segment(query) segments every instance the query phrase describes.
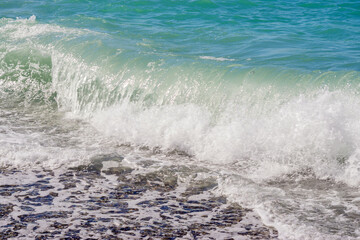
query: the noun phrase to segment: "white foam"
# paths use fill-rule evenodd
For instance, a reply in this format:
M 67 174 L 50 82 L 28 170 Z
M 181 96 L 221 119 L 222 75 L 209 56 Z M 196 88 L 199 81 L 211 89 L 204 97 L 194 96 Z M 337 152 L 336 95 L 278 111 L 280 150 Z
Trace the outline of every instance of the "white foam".
M 21 132 L 14 130 L 14 124 L 6 123 L 1 128 L 0 166 L 9 165 L 24 167 L 38 165 L 51 168 L 63 165 L 77 165 L 88 161 L 92 156 L 109 151 L 117 151 L 111 139 L 115 138 L 120 143 L 128 142 L 134 145 L 145 145 L 151 147 L 158 147 L 165 151 L 180 150 L 194 156 L 191 160 L 206 165 L 213 169 L 220 168 L 225 179 L 220 185 L 219 191 L 231 200 L 256 209 L 266 223 L 273 225 L 280 230 L 280 235 L 283 239 L 300 238 L 307 239 L 314 238 L 323 239 L 330 236 L 325 233 L 320 233 L 321 226 L 315 227 L 304 224 L 299 219 L 305 215 L 293 215 L 277 211 L 279 205 L 303 208 L 293 213 L 301 213 L 314 210 L 309 203 L 321 208 L 325 206 L 316 202 L 329 202 L 310 194 L 314 199 L 306 198 L 306 189 L 300 189 L 301 201 L 297 200 L 298 195 L 288 196 L 290 190 L 279 187 L 269 187 L 267 183 L 273 180 L 286 181 L 289 174 L 303 173 L 312 176 L 319 181 L 323 180 L 343 183 L 351 187 L 357 187 L 360 182 L 360 108 L 360 99 L 357 93 L 344 88 L 334 90 L 315 88 L 290 92 L 285 92 L 266 84 L 252 85 L 254 71 L 249 71 L 245 76 L 245 81 L 231 86 L 231 82 L 223 88 L 199 81 L 201 74 L 195 74 L 192 80 L 186 71 L 179 71 L 181 76 L 177 79 L 158 79 L 152 74 L 158 70 L 156 64 L 148 63 L 149 70 L 133 72 L 125 67 L 116 75 L 103 73 L 100 66 L 92 66 L 74 55 L 61 52 L 50 44 L 38 44 L 37 48 L 48 50 L 51 57 L 52 92 L 57 92 L 57 101 L 61 110 L 69 112 L 68 116 L 90 122 L 101 134 L 95 133 L 91 130 L 75 131 L 67 135 L 65 131 L 59 134 L 45 134 L 41 126 Z M 29 46 L 28 40 L 37 36 L 72 33 L 72 30 L 45 24 L 37 24 L 35 16 L 28 19 L 9 20 L 0 27 L 0 34 L 11 40 L 25 40 L 25 45 Z M 318 222 L 326 223 L 330 222 L 321 216 L 335 216 L 322 209 Z M 201 55 L 201 59 L 221 61 L 235 60 Z M 110 96 L 115 90 L 119 100 L 114 104 Z M 152 94 L 159 98 L 148 102 L 143 99 Z M 326 192 L 320 195 L 334 200 L 333 193 Z M 45 144 L 52 141 L 56 143 L 69 142 L 66 146 Z M 140 91 L 139 98 L 131 100 L 131 95 Z M 178 76 L 177 67 L 174 71 L 170 76 Z M 37 121 L 39 116 L 33 116 L 30 120 Z M 232 180 L 231 173 L 240 179 Z M 71 140 L 78 140 L 77 144 L 71 144 Z M 346 205 L 346 201 L 340 200 L 341 205 Z M 169 80 L 167 85 L 160 80 Z M 84 30 L 73 30 L 75 34 Z M 355 203 L 349 207 L 356 209 Z
M 355 204 L 348 204 L 346 197 L 343 196 L 346 191 L 342 192 L 342 186 L 335 187 L 329 184 L 327 186 L 329 189 L 316 188 L 315 184 L 301 188 L 299 184 L 287 182 L 288 186 L 286 189 L 286 182 L 281 183 L 284 189 L 279 188 L 277 184 L 271 185 L 262 184 L 260 185 L 235 175 L 226 175 L 220 180 L 217 194 L 227 196 L 229 200 L 254 209 L 261 217 L 263 222 L 267 225 L 275 227 L 279 232 L 279 239 L 315 239 L 322 240 L 329 239 L 333 240 L 338 239 L 358 239 L 359 235 L 354 234 L 354 230 L 358 228 L 358 223 L 353 223 L 359 211 Z M 338 205 L 340 209 L 344 208 L 347 214 L 340 214 L 336 211 Z
M 101 67 L 89 64 L 71 54 L 60 53 L 54 46 L 38 44 L 37 48 L 48 52 L 51 56 L 52 67 L 51 71 L 52 83 L 51 89 L 44 89 L 50 93 L 57 92 L 57 101 L 62 110 L 69 111 L 71 115 L 88 120 L 101 132 L 108 136 L 113 136 L 124 142 L 155 147 L 160 147 L 164 150 L 175 149 L 194 155 L 197 160 L 218 164 L 234 164 L 240 166 L 247 166 L 244 174 L 259 182 L 309 167 L 320 179 L 330 178 L 354 186 L 360 182 L 357 152 L 360 144 L 359 123 L 360 112 L 358 108 L 360 101 L 356 94 L 344 89 L 334 91 L 314 88 L 299 94 L 279 92 L 275 87 L 263 85 L 251 85 L 251 76 L 245 76 L 246 80 L 243 85 L 239 83 L 231 92 L 226 89 L 234 86 L 220 87 L 189 78 L 173 80 L 172 84 L 166 85 L 154 77 L 145 75 L 156 71 L 154 63 L 147 64 L 151 72 L 129 74 L 133 69 L 124 67 L 117 75 L 103 73 Z M 27 19 L 9 20 L 0 30 L 18 39 L 49 33 L 71 33 L 71 29 L 36 23 L 36 16 Z M 117 104 L 107 107 L 112 100 L 110 95 L 114 90 L 118 91 L 113 97 L 124 97 Z M 158 99 L 148 104 L 143 101 L 147 95 L 157 95 Z M 137 102 L 131 100 L 131 93 L 142 91 Z M 224 60 L 207 56 L 201 58 Z
M 30 110 L 27 112 L 19 107 L 15 112 L 10 112 L 0 111 L 0 121 L 2 125 L 0 129 L 0 167 L 7 166 L 16 167 L 21 169 L 31 167 L 42 167 L 52 169 L 62 166 L 76 166 L 87 163 L 95 155 L 105 153 L 108 151 L 113 151 L 113 144 L 110 139 L 102 139 L 102 136 L 97 134 L 91 127 L 83 122 L 79 122 L 72 120 L 65 120 L 58 115 L 51 112 L 47 112 L 42 114 Z
M 249 166 L 249 177 L 260 181 L 309 168 L 321 179 L 331 178 L 353 185 L 360 183 L 356 167 L 359 162 L 357 156 L 357 147 L 360 142 L 360 134 L 356 131 L 360 126 L 358 120 L 360 113 L 356 107 L 360 102 L 356 96 L 343 92 L 321 91 L 312 96 L 295 96 L 288 102 L 281 104 L 275 102 L 271 104 L 280 104 L 268 114 L 241 113 L 236 111 L 244 106 L 233 106 L 225 111 L 219 121 L 214 124 L 210 112 L 204 108 L 195 104 L 160 106 L 145 108 L 135 104 L 126 102 L 95 113 L 92 118 L 91 123 L 102 133 L 116 137 L 122 141 L 154 147 L 159 146 L 165 149 L 178 149 L 193 155 L 199 160 L 208 161 L 219 164 L 229 163 Z
M 0 28 L 0 35 L 1 35 L 13 41 L 18 40 L 24 39 L 28 41 L 34 37 L 39 37 L 43 35 L 57 34 L 73 35 L 78 36 L 85 33 L 91 31 L 71 28 L 66 28 L 55 25 L 47 24 L 43 24 L 37 23 L 35 15 L 31 15 L 28 19 L 18 18 L 16 20 L 12 19 L 4 18 L 1 19 L 4 24 Z
M 205 56 L 201 56 L 198 58 L 207 60 L 222 61 L 235 61 L 235 59 L 232 59 L 221 57 Z

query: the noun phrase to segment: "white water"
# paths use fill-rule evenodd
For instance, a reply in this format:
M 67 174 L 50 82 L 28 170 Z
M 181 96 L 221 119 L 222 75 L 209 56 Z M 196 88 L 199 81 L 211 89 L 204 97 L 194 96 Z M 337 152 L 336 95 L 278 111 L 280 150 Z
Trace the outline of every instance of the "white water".
M 310 76 L 306 81 L 314 81 L 314 87 L 305 88 L 302 82 L 283 88 L 280 83 L 287 83 L 287 74 L 275 74 L 265 69 L 260 76 L 253 73 L 259 69 L 245 71 L 238 81 L 216 82 L 224 76 L 222 70 L 208 82 L 204 81 L 208 75 L 201 68 L 198 74 L 191 68 L 164 70 L 162 61 L 156 61 L 146 64 L 144 70 L 126 64 L 116 72 L 107 72 L 106 60 L 97 65 L 66 51 L 66 41 L 88 33 L 37 23 L 33 16 L 29 20 L 13 20 L 1 27 L 0 32 L 9 35 L 10 46 L 0 45 L 4 51 L 0 52 L 1 65 L 8 54 L 23 50 L 27 54 L 43 55 L 51 61 L 49 73 L 52 81 L 47 85 L 40 85 L 32 79 L 32 74 L 44 70 L 40 65 L 32 64 L 29 76 L 19 63 L 16 68 L 24 82 L 5 81 L 1 77 L 0 132 L 0 166 L 37 167 L 55 168 L 63 165 L 74 166 L 89 162 L 92 156 L 105 153 L 121 152 L 119 145 L 126 143 L 136 147 L 145 145 L 168 153 L 174 150 L 182 151 L 192 156 L 191 160 L 218 173 L 219 188 L 216 193 L 226 195 L 229 199 L 255 209 L 266 223 L 274 226 L 279 230 L 281 239 L 359 239 L 360 196 L 358 186 L 360 182 L 360 99 L 353 81 L 357 77 L 350 74 L 349 86 L 334 87 L 330 84 L 318 84 L 317 78 L 333 80 L 333 73 Z M 21 104 L 22 108 L 8 105 L 11 99 L 5 97 L 5 87 L 18 92 L 28 86 L 32 89 L 24 98 L 39 90 L 45 97 L 55 92 L 59 113 L 34 108 L 27 102 Z M 346 81 L 349 74 L 339 73 L 336 81 Z M 49 34 L 54 41 L 54 33 L 60 40 L 54 42 L 44 39 Z M 305 78 L 307 75 L 296 75 L 289 78 Z M 6 68 L 0 68 L 1 74 L 6 73 Z
M 117 137 L 121 141 L 154 147 L 158 146 L 164 149 L 175 149 L 187 152 L 199 160 L 219 164 L 233 164 L 246 169 L 247 177 L 260 181 L 284 175 L 295 171 L 310 170 L 320 179 L 330 179 L 346 183 L 350 186 L 357 186 L 360 180 L 358 156 L 359 152 L 360 134 L 357 130 L 360 126 L 359 118 L 360 112 L 357 108 L 360 102 L 357 96 L 340 92 L 331 92 L 324 90 L 312 96 L 297 96 L 268 113 L 257 115 L 251 112 L 247 114 L 236 111 L 247 106 L 242 105 L 231 106 L 231 109 L 226 109 L 216 123 L 211 122 L 211 113 L 202 107 L 192 104 L 165 106 L 156 106 L 145 109 L 135 104 L 125 103 L 96 112 L 91 118 L 91 123 L 101 132 L 108 135 Z M 248 106 L 250 110 L 255 106 Z

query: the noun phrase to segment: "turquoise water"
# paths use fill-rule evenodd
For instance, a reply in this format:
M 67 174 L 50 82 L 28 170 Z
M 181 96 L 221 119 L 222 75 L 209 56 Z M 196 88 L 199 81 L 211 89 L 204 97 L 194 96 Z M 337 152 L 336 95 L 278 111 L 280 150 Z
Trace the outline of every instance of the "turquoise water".
M 148 54 L 155 58 L 167 57 L 177 55 L 177 61 L 186 61 L 201 56 L 209 56 L 233 59 L 235 64 L 242 64 L 246 67 L 254 67 L 272 66 L 304 70 L 305 71 L 320 70 L 324 71 L 359 70 L 359 44 L 360 6 L 357 1 L 235 1 L 134 1 L 127 2 L 117 1 L 2 1 L 0 13 L 2 17 L 13 18 L 21 17 L 26 18 L 32 15 L 36 15 L 38 23 L 49 23 L 71 28 L 87 29 L 109 35 L 100 37 L 109 52 L 115 53 L 115 49 L 123 48 L 132 53 L 134 58 L 137 54 Z
M 40 1 L 12 1 L 0 1 L 0 135 L 3 146 L 0 150 L 0 166 L 34 167 L 40 165 L 52 168 L 86 161 L 96 151 L 107 151 L 109 139 L 119 145 L 128 144 L 136 149 L 144 147 L 158 149 L 166 153 L 179 151 L 190 156 L 192 160 L 218 171 L 218 193 L 257 211 L 264 222 L 277 228 L 282 239 L 356 239 L 360 237 L 358 218 L 360 214 L 359 188 L 360 178 L 360 41 L 360 3 L 356 1 L 189 1 L 72 1 L 68 0 Z M 96 130 L 98 139 L 88 128 Z M 73 140 L 77 145 L 65 145 Z

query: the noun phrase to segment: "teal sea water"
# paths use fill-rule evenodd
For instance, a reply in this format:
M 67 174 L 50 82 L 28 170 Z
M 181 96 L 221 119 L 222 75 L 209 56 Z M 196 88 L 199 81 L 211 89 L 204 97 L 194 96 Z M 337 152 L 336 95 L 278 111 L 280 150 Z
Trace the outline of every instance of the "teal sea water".
M 356 1 L 290 1 L 230 0 L 166 1 L 156 0 L 123 1 L 105 0 L 101 1 L 69 0 L 34 1 L 1 0 L 0 8 L 0 166 L 14 166 L 20 168 L 32 168 L 38 166 L 53 168 L 84 163 L 93 155 L 110 151 L 118 151 L 116 146 L 132 146 L 135 152 L 142 148 L 158 149 L 167 154 L 178 152 L 188 155 L 191 161 L 214 170 L 218 178 L 217 194 L 225 195 L 230 200 L 254 209 L 266 224 L 276 227 L 282 239 L 360 239 L 360 233 L 360 97 L 360 3 Z

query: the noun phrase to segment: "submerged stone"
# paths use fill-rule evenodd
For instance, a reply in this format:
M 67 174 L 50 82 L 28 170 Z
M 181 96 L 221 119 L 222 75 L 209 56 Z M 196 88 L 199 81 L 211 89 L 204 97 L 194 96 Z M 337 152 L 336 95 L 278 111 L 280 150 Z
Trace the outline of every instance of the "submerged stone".
M 210 190 L 216 186 L 216 179 L 210 178 L 189 182 L 186 189 L 179 184 L 179 176 L 195 177 L 189 168 L 174 167 L 174 168 L 165 167 L 152 172 L 135 175 L 133 169 L 122 167 L 119 161 L 118 167 L 112 167 L 113 163 L 104 165 L 106 170 L 101 169 L 99 174 L 83 169 L 70 169 L 62 173 L 52 172 L 51 179 L 46 176 L 47 172 L 36 172 L 43 180 L 23 184 L 3 186 L 4 189 L 13 189 L 11 195 L 2 197 L 17 200 L 16 204 L 21 212 L 13 215 L 13 204 L 0 204 L 0 218 L 8 223 L 0 227 L 2 239 L 13 238 L 26 238 L 26 230 L 30 227 L 35 235 L 35 239 L 82 239 L 85 235 L 87 239 L 125 239 L 134 238 L 157 239 L 181 239 L 190 237 L 196 239 L 214 239 L 211 234 L 216 231 L 222 239 L 230 239 L 237 236 L 245 237 L 251 239 L 276 239 L 277 232 L 263 225 L 258 226 L 242 223 L 246 215 L 250 210 L 242 208 L 238 205 L 228 204 L 225 197 L 214 197 Z M 43 189 L 53 189 L 47 195 L 43 195 Z M 233 226 L 242 226 L 240 231 Z M 114 176 L 121 176 L 114 181 Z M 58 187 L 68 185 L 70 187 Z M 19 220 L 14 221 L 14 217 Z

